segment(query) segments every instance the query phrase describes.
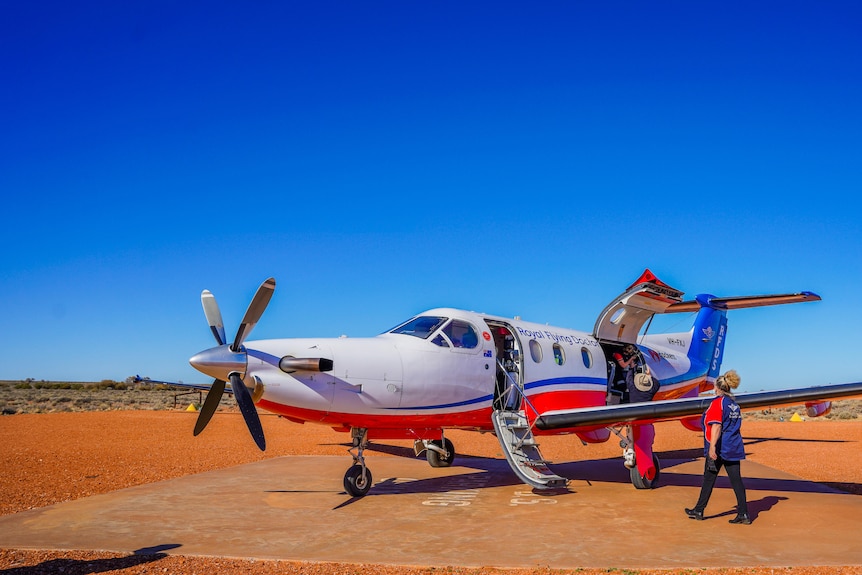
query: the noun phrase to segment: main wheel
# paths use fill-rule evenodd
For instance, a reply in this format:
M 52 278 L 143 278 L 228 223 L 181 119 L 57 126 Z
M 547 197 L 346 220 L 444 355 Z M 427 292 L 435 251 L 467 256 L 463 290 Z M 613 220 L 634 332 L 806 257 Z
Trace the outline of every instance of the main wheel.
M 637 466 L 632 467 L 630 470 L 631 481 L 635 488 L 640 489 L 652 489 L 656 487 L 659 481 L 661 473 L 659 458 L 653 453 L 653 458 L 654 472 L 651 477 L 642 476 L 638 470 Z
M 346 492 L 353 497 L 364 497 L 368 492 L 372 484 L 372 475 L 369 469 L 366 467 L 363 474 L 363 466 L 356 464 L 349 468 L 345 474 L 343 484 Z
M 450 467 L 455 457 L 455 452 L 453 443 L 448 439 L 444 439 L 443 441 L 433 440 L 431 443 L 446 450 L 448 452 L 448 456 L 444 456 L 431 449 L 426 449 L 426 458 L 430 466 L 435 467 Z

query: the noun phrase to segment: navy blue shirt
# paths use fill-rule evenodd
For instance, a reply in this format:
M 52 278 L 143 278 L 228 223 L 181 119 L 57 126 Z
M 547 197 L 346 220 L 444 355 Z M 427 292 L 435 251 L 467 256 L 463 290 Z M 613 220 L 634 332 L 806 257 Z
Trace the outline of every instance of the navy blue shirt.
M 739 405 L 729 396 L 721 395 L 712 400 L 702 417 L 702 424 L 704 431 L 704 444 L 705 456 L 709 455 L 710 426 L 717 423 L 721 425 L 721 432 L 716 447 L 716 452 L 718 456 L 727 461 L 739 461 L 745 459 L 745 454 L 741 431 L 742 414 Z

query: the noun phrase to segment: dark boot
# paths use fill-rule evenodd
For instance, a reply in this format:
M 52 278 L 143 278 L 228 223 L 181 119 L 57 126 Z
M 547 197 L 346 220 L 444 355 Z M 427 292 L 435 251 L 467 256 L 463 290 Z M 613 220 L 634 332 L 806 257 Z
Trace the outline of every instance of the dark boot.
M 751 520 L 748 514 L 739 514 L 734 518 L 730 520 L 729 519 L 729 523 L 734 524 L 744 524 L 746 525 L 751 524 Z
M 685 508 L 685 513 L 690 519 L 694 519 L 700 521 L 704 520 L 703 511 L 701 510 Z

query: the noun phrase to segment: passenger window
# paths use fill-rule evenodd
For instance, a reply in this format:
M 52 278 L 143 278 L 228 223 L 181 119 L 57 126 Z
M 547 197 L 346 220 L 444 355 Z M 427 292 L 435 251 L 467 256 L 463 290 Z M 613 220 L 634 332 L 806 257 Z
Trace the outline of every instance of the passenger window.
M 581 351 L 582 359 L 585 367 L 588 369 L 592 368 L 593 360 L 591 354 L 588 348 L 582 346 Z
M 478 333 L 472 325 L 464 321 L 458 320 L 453 320 L 443 329 L 443 333 L 451 340 L 454 347 L 459 348 L 466 348 L 471 349 L 477 347 L 478 343 Z
M 562 366 L 565 362 L 565 356 L 564 351 L 559 344 L 555 343 L 553 347 L 554 360 L 556 364 Z
M 535 363 L 541 363 L 543 358 L 543 354 L 541 346 L 536 340 L 532 339 L 529 341 L 529 345 L 530 353 L 532 358 Z

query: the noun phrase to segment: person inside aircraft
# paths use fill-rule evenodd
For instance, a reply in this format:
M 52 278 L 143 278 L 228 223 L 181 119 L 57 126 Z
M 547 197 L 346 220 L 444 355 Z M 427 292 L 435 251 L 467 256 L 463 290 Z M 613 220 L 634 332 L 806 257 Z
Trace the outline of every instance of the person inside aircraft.
M 633 375 L 630 379 L 631 386 L 628 389 L 629 403 L 635 403 L 652 401 L 658 390 L 659 386 L 658 380 L 652 376 L 651 372 L 648 366 L 639 359 L 636 366 L 633 370 Z
M 451 341 L 454 347 L 459 348 L 466 348 L 470 349 L 475 348 L 478 344 L 478 336 L 476 331 L 469 323 L 458 320 L 453 320 L 442 330 Z
M 616 365 L 614 380 L 609 391 L 611 396 L 608 403 L 626 403 L 630 401 L 629 390 L 633 387 L 634 373 L 638 363 L 638 355 L 637 348 L 631 344 L 626 344 L 622 350 L 613 353 L 613 357 Z

